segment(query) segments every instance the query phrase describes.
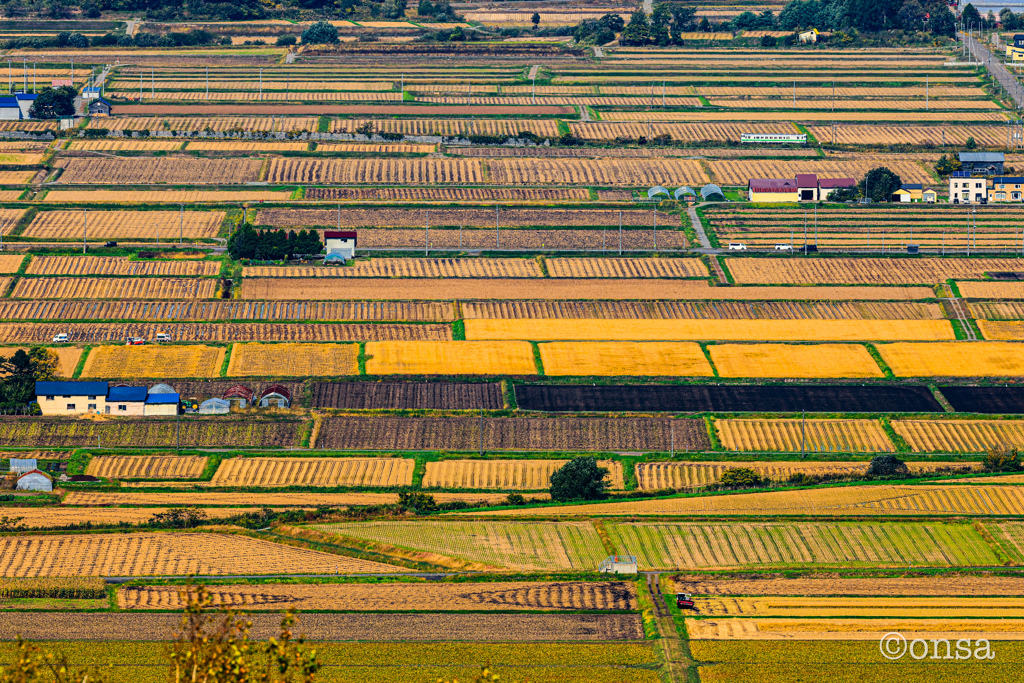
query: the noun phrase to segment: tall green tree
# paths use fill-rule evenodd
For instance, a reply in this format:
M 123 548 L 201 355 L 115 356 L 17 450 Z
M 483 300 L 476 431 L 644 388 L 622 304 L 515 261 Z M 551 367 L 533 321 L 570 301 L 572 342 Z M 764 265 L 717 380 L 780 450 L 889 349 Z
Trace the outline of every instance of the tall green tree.
M 592 500 L 604 497 L 607 484 L 606 480 L 608 469 L 599 466 L 596 458 L 592 456 L 582 456 L 571 460 L 552 474 L 550 481 L 550 494 L 553 500 L 559 501 L 580 500 Z
M 646 14 L 641 7 L 632 13 L 630 20 L 623 29 L 620 36 L 620 44 L 626 46 L 642 46 L 648 44 L 650 40 L 650 25 Z
M 33 105 L 30 107 L 29 114 L 30 118 L 45 119 L 54 119 L 67 116 L 73 116 L 75 112 L 74 105 L 74 99 L 76 95 L 74 88 L 67 86 L 62 86 L 57 88 L 46 87 L 41 90 Z
M 878 167 L 869 171 L 857 186 L 862 196 L 869 198 L 875 202 L 889 201 L 894 193 L 899 189 L 902 184 L 901 177 L 886 167 Z

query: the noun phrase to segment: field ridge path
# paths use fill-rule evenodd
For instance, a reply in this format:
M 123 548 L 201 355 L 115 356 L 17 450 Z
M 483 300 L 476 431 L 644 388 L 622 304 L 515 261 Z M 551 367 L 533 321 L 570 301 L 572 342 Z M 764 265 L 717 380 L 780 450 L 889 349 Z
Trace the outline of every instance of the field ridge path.
M 687 213 L 702 248 L 707 249 L 711 249 L 712 247 L 699 216 L 696 211 L 695 207 L 691 206 L 687 208 Z

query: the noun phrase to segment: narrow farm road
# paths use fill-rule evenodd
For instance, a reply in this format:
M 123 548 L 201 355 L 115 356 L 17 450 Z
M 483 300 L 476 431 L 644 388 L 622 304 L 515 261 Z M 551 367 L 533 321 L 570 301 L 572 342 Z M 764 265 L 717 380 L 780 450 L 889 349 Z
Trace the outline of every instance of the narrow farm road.
M 966 41 L 969 48 L 985 66 L 991 74 L 1011 96 L 1018 108 L 1024 108 L 1024 88 L 1021 84 L 1008 70 L 990 50 L 987 45 L 970 35 L 960 32 L 957 36 Z
M 695 208 L 695 207 L 690 206 L 687 211 L 693 227 L 702 248 L 711 250 L 712 246 L 705 232 L 704 228 Z

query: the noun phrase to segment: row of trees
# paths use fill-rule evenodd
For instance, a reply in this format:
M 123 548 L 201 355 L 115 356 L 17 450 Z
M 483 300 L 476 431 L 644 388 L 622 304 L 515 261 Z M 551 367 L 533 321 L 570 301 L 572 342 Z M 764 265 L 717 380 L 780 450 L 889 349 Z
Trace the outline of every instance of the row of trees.
M 227 247 L 229 255 L 234 259 L 275 260 L 291 259 L 297 255 L 316 255 L 322 253 L 324 246 L 316 230 L 301 230 L 300 232 L 279 230 L 256 230 L 251 224 L 247 223 L 242 226 L 229 238 Z
M 5 376 L 0 383 L 0 410 L 7 412 L 22 410 L 31 402 L 35 400 L 35 381 L 49 381 L 55 379 L 59 361 L 55 353 L 45 348 L 35 347 L 27 351 L 20 349 L 8 358 L 0 357 L 0 370 Z

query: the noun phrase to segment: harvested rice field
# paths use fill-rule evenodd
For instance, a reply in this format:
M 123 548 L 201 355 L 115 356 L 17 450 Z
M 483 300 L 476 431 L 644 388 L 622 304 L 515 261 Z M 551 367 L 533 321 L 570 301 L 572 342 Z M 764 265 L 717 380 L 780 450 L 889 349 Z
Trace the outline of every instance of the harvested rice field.
M 79 535 L 9 536 L 0 538 L 0 577 L 128 576 L 170 576 L 252 574 L 278 573 L 283 574 L 317 573 L 332 574 L 342 571 L 354 573 L 408 571 L 399 567 L 283 545 L 239 535 L 207 533 L 124 533 Z
M 532 259 L 440 259 L 418 258 L 377 258 L 364 261 L 354 261 L 351 266 L 243 266 L 243 277 L 249 278 L 320 277 L 414 278 L 505 278 L 542 277 L 543 273 L 538 262 Z
M 23 255 L 0 255 L 0 274 L 13 274 L 17 272 L 25 258 Z
M 180 259 L 174 260 L 136 260 L 123 257 L 67 256 L 34 256 L 25 272 L 29 275 L 77 275 L 134 276 L 214 277 L 220 272 L 219 262 Z
M 939 284 L 951 279 L 983 278 L 987 272 L 1017 270 L 1020 266 L 1020 259 L 995 259 L 937 258 L 913 259 L 887 258 L 831 258 L 726 258 L 726 266 L 739 284 Z M 972 286 L 986 283 L 963 283 Z
M 331 375 L 350 375 L 358 373 L 359 346 L 355 344 L 293 343 L 276 344 L 249 343 L 233 345 L 226 375 L 230 377 L 288 376 L 301 377 Z
M 0 235 L 10 235 L 15 226 L 19 223 L 25 214 L 25 209 L 6 209 L 0 209 Z M 9 261 L 13 258 L 12 254 L 4 257 Z M 0 172 L 1 177 L 3 172 Z M 18 258 L 23 259 L 23 257 Z
M 979 639 L 998 642 L 1024 639 L 1024 619 L 981 619 L 959 618 L 946 619 L 884 618 L 861 619 L 767 618 L 728 618 L 703 620 L 685 619 L 687 632 L 693 640 L 746 640 L 789 641 L 793 640 L 850 641 L 879 641 L 889 633 L 898 633 L 909 639 L 947 639 L 954 642 L 959 638 L 968 638 L 975 642 Z M 929 670 L 927 676 L 942 675 Z M 992 680 L 983 673 L 984 678 L 974 680 Z
M 57 346 L 55 347 L 47 347 L 48 352 L 57 357 L 56 377 L 71 379 L 84 350 L 80 347 L 68 346 Z M 29 351 L 30 347 L 0 347 L 0 355 L 9 356 L 19 350 Z M 38 342 L 45 343 L 50 342 L 52 335 L 41 338 Z M 0 377 L 7 376 L 1 370 Z
M 964 298 L 971 299 L 1024 299 L 1024 282 L 966 281 L 957 281 L 957 287 Z M 1007 268 L 1008 271 L 1020 271 L 1020 265 L 1015 262 L 1011 267 Z
M 224 211 L 90 211 L 57 211 L 38 212 L 21 234 L 25 237 L 43 240 L 52 239 L 80 241 L 85 236 L 92 239 L 158 239 L 169 240 L 181 238 L 194 239 L 216 237 L 226 216 Z
M 959 341 L 951 342 L 877 344 L 876 348 L 883 360 L 897 377 L 1011 377 L 1024 376 L 1024 345 L 1012 342 L 988 341 L 973 342 Z
M 176 456 L 172 455 L 144 456 L 118 455 L 114 456 L 96 456 L 91 459 L 85 471 L 87 475 L 110 479 L 196 479 L 201 476 L 206 466 L 208 458 L 204 456 Z
M 902 302 L 784 301 L 751 302 L 637 301 L 592 301 L 461 301 L 463 319 L 612 319 L 635 320 L 680 319 L 717 319 L 740 320 L 771 319 L 805 319 L 828 320 L 853 319 L 883 319 L 904 320 L 945 318 L 939 304 Z M 1024 317 L 1024 308 L 1019 316 Z
M 989 448 L 1007 446 L 1024 448 L 1024 421 L 1018 420 L 908 420 L 898 419 L 891 422 L 892 427 L 914 452 L 947 452 L 980 453 L 985 451 Z
M 501 459 L 497 460 L 443 460 L 427 462 L 422 484 L 424 488 L 453 489 L 520 490 L 545 490 L 549 488 L 551 475 L 566 464 L 566 460 L 523 460 Z M 622 490 L 624 485 L 622 464 L 616 461 L 599 461 L 599 465 L 610 471 L 606 478 L 611 489 Z
M 72 190 L 50 189 L 43 198 L 43 202 L 55 204 L 80 203 L 166 203 L 170 204 L 216 202 L 284 202 L 290 200 L 293 193 L 289 191 L 257 190 L 123 190 Z
M 851 475 L 864 475 L 870 462 L 864 461 L 786 461 L 770 462 L 750 461 L 702 462 L 648 462 L 636 464 L 636 476 L 639 490 L 685 489 L 706 486 L 718 482 L 721 475 L 726 469 L 747 468 L 756 471 L 761 477 L 778 481 L 784 481 L 794 474 L 805 474 L 810 476 Z M 911 461 L 906 463 L 912 472 L 927 472 L 942 468 L 969 469 L 977 468 L 979 464 L 967 462 L 917 462 Z
M 833 378 L 884 377 L 884 373 L 864 346 L 851 344 L 816 344 L 812 345 L 778 344 L 712 344 L 707 347 L 719 375 L 723 377 L 794 378 Z
M 895 452 L 895 448 L 877 420 L 858 419 L 719 419 L 713 421 L 723 448 L 732 451 L 771 452 L 787 452 L 868 453 Z
M 709 274 L 707 268 L 701 260 L 696 258 L 588 258 L 547 258 L 544 263 L 551 278 L 706 278 Z
M 527 342 L 458 341 L 444 342 L 430 342 L 426 341 L 410 342 L 393 341 L 389 342 L 367 342 L 365 347 L 366 373 L 372 375 L 536 375 L 537 371 L 531 345 Z
M 274 487 L 297 486 L 328 487 L 382 487 L 407 486 L 412 483 L 415 460 L 404 458 L 309 458 L 305 457 L 279 458 L 246 457 L 224 459 L 210 482 L 212 486 L 235 487 Z
M 604 611 L 635 610 L 637 606 L 636 587 L 632 582 L 563 581 L 559 582 L 505 582 L 426 584 L 409 583 L 221 585 L 207 588 L 214 605 L 249 611 L 278 611 L 285 609 L 312 611 L 405 611 L 410 610 L 465 611 L 520 610 L 600 610 Z M 184 607 L 180 590 L 174 586 L 124 587 L 118 591 L 118 607 L 122 609 L 146 609 L 179 610 Z
M 87 378 L 206 378 L 219 376 L 226 352 L 226 348 L 201 345 L 183 346 L 101 346 L 91 349 L 80 376 Z
M 714 373 L 700 346 L 695 343 L 649 342 L 573 342 L 545 342 L 538 345 L 542 365 L 546 375 L 561 376 L 692 376 L 711 377 Z
M 1024 617 L 1024 597 L 986 597 L 960 598 L 954 606 L 946 597 L 873 597 L 869 596 L 839 597 L 775 596 L 743 597 L 725 597 L 702 597 L 697 599 L 697 606 L 701 616 L 788 617 L 832 618 L 837 617 L 880 618 L 994 618 L 1003 619 Z
M 970 575 L 936 575 L 924 577 L 888 577 L 854 578 L 829 574 L 824 576 L 808 576 L 792 578 L 770 577 L 746 579 L 742 578 L 718 580 L 698 575 L 684 575 L 673 577 L 670 582 L 678 591 L 701 595 L 734 595 L 755 596 L 766 595 L 795 596 L 861 595 L 869 596 L 1020 596 L 1022 591 L 1021 578 L 1013 576 Z
M 197 279 L 177 278 L 95 278 L 73 277 L 32 277 L 19 279 L 11 296 L 15 298 L 34 299 L 184 299 L 189 300 L 214 298 L 218 284 L 216 280 L 208 278 Z
M 832 320 L 826 326 L 815 320 L 753 320 L 740 325 L 728 320 L 647 320 L 641 327 L 633 320 L 571 320 L 561 319 L 493 320 L 473 319 L 465 321 L 466 339 L 483 340 L 511 340 L 515 339 L 544 340 L 725 340 L 748 341 L 771 340 L 790 341 L 923 340 L 955 339 L 953 329 L 946 320 L 919 320 L 901 321 L 879 320 Z

